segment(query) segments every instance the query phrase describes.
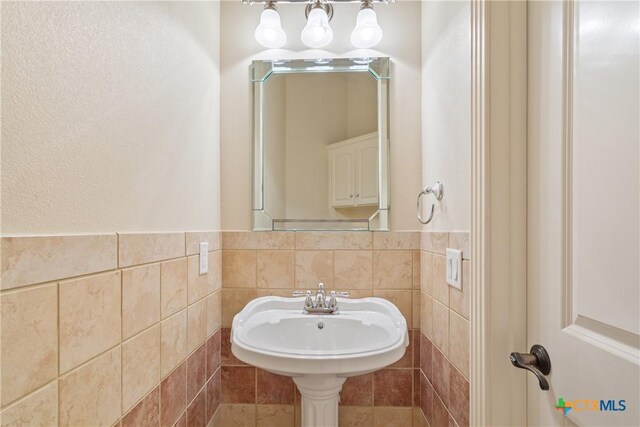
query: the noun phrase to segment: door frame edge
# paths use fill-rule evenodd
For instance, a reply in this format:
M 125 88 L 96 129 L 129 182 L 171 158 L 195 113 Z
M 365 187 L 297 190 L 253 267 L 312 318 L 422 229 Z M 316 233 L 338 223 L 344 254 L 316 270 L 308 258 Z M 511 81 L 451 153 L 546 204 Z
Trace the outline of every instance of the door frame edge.
M 472 210 L 471 233 L 472 254 L 471 269 L 470 396 L 470 425 L 478 426 L 499 425 L 526 425 L 526 379 L 524 374 L 512 368 L 509 359 L 509 351 L 528 351 L 526 337 L 526 178 L 527 174 L 526 149 L 526 63 L 526 3 L 479 0 L 471 0 L 472 128 Z

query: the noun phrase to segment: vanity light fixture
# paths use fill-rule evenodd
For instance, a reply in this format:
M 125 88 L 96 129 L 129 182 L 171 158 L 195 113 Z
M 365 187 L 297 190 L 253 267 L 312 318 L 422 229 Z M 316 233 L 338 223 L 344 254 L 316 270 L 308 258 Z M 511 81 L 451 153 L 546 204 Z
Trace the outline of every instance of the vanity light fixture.
M 280 17 L 277 11 L 275 1 L 267 1 L 261 15 L 260 22 L 254 33 L 254 37 L 258 43 L 267 48 L 281 48 L 286 44 L 287 38 L 286 34 L 281 25 Z
M 373 4 L 371 0 L 363 0 L 362 3 L 361 8 L 357 16 L 356 26 L 351 34 L 351 43 L 357 48 L 370 48 L 376 46 L 381 41 L 383 36 L 381 27 L 377 24 L 377 17 L 373 8 Z
M 301 39 L 304 44 L 312 48 L 320 48 L 329 44 L 333 38 L 333 32 L 329 24 L 333 14 L 333 7 L 329 4 L 320 0 L 316 0 L 312 3 L 310 3 L 306 6 L 305 13 L 308 22 L 301 32 Z
M 260 22 L 254 33 L 256 41 L 261 45 L 267 48 L 281 48 L 287 43 L 287 36 L 281 25 L 281 20 L 276 8 L 276 3 L 306 3 L 305 14 L 307 21 L 301 33 L 301 41 L 310 48 L 321 48 L 327 46 L 333 39 L 333 31 L 329 24 L 333 16 L 333 8 L 332 3 L 360 3 L 361 7 L 357 15 L 355 27 L 351 34 L 351 42 L 354 47 L 364 49 L 373 47 L 379 44 L 383 36 L 382 30 L 377 21 L 377 16 L 372 3 L 394 3 L 398 0 L 241 0 L 246 4 L 265 4 L 261 15 Z

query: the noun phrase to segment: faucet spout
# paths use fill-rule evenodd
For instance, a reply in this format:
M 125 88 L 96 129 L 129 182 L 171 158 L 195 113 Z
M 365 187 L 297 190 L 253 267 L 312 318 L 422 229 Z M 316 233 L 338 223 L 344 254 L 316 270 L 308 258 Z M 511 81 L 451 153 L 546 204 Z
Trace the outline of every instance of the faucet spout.
M 324 289 L 324 285 L 323 283 L 319 283 L 317 289 L 316 298 L 316 302 L 315 307 L 318 308 L 324 308 L 326 305 L 326 292 Z

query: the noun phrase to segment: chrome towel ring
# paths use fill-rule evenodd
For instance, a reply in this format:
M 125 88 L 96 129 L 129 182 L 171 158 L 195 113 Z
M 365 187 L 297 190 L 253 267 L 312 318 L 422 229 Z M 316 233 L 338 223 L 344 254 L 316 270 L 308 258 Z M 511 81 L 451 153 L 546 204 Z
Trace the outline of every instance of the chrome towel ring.
M 421 214 L 421 208 L 420 201 L 422 196 L 432 192 L 438 201 L 442 200 L 443 194 L 443 185 L 441 181 L 437 181 L 433 187 L 428 186 L 424 190 L 420 192 L 417 198 L 417 217 L 419 222 L 426 225 L 432 220 L 434 214 L 435 204 L 432 205 L 429 217 L 426 221 L 422 219 Z

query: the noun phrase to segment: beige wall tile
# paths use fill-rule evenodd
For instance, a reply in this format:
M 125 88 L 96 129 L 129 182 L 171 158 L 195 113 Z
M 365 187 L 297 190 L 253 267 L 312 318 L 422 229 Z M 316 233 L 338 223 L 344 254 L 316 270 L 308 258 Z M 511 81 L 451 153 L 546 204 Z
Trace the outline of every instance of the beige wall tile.
M 446 282 L 446 257 L 441 255 L 434 255 L 433 260 L 433 267 L 431 279 L 432 285 L 433 297 L 447 307 L 449 306 L 449 286 Z
M 421 250 L 412 250 L 412 259 L 413 289 L 416 290 L 421 290 Z
M 373 406 L 343 406 L 339 405 L 338 409 L 339 411 L 339 423 L 340 427 L 355 427 L 374 426 L 374 419 Z
M 252 404 L 222 404 L 219 409 L 221 412 L 220 417 L 221 427 L 251 427 L 255 426 L 256 420 L 256 405 Z
M 161 265 L 161 316 L 163 319 L 183 309 L 187 306 L 187 285 L 188 281 L 187 268 L 187 258 L 179 258 L 179 259 L 163 262 Z
M 471 259 L 470 232 L 449 232 L 449 242 L 448 246 L 449 248 L 461 250 L 463 258 L 467 260 Z
M 161 324 L 161 339 L 160 350 L 161 372 L 161 377 L 165 376 L 181 363 L 188 356 L 187 347 L 187 310 L 185 309 L 162 321 Z
M 420 407 L 418 406 L 412 408 L 413 416 L 413 427 L 429 427 L 428 423 Z
M 160 381 L 160 325 L 156 325 L 122 344 L 122 413 L 126 413 L 130 409 L 148 392 L 154 388 Z
M 188 307 L 187 333 L 188 339 L 188 353 L 190 353 L 197 349 L 207 338 L 207 307 L 206 300 L 204 299 Z
M 258 244 L 257 243 L 258 237 L 256 232 L 246 231 L 222 231 L 222 250 L 233 249 L 257 249 Z
M 217 410 L 215 411 L 214 415 L 210 421 L 207 425 L 207 427 L 223 427 L 221 415 L 222 415 L 221 405 L 219 405 Z
M 179 233 L 139 233 L 141 234 L 118 233 L 119 267 L 125 267 L 186 256 L 185 241 L 185 233 L 181 232 Z
M 471 284 L 470 269 L 470 261 L 463 260 L 462 285 L 462 291 L 452 287 L 449 287 L 449 294 L 450 308 L 465 318 L 469 320 L 470 304 L 470 288 Z
M 449 357 L 449 309 L 434 299 L 432 306 L 433 308 L 433 328 L 432 341 L 440 350 L 445 356 Z
M 259 427 L 293 427 L 294 423 L 294 405 L 257 405 L 256 408 L 257 413 L 256 416 L 256 425 Z
M 259 289 L 255 290 L 257 291 L 256 297 L 272 296 L 287 297 L 292 297 L 292 289 L 288 288 L 289 289 L 270 289 L 264 288 L 263 289 Z
M 295 258 L 294 251 L 288 250 L 259 250 L 257 253 L 257 278 L 256 282 L 258 288 L 294 288 L 294 278 Z
M 218 330 L 221 326 L 221 314 L 222 308 L 221 304 L 222 296 L 222 290 L 218 290 L 207 297 L 207 336 L 210 336 Z
M 256 287 L 256 250 L 224 250 L 222 253 L 222 287 Z
M 123 340 L 128 338 L 147 328 L 160 320 L 160 264 L 154 264 L 122 270 L 122 335 Z
M 373 290 L 371 289 L 339 289 L 342 291 L 346 291 L 350 293 L 350 298 L 361 298 L 372 297 L 373 295 Z
M 58 382 L 54 381 L 41 389 L 11 405 L 0 412 L 0 426 L 4 427 L 23 426 L 58 426 Z
M 424 293 L 421 293 L 421 303 L 420 320 L 421 324 L 420 329 L 428 338 L 433 339 L 433 299 L 428 295 Z
M 413 324 L 413 317 L 412 290 L 374 290 L 374 296 L 388 300 L 397 306 L 406 320 L 408 328 L 411 328 Z
M 372 233 L 368 232 L 327 231 L 309 231 L 305 232 L 295 232 L 295 247 L 299 250 L 309 250 L 328 249 L 345 250 L 372 249 Z
M 248 302 L 256 297 L 256 289 L 226 289 L 222 288 L 222 327 L 230 327 L 234 316 L 240 311 L 241 311 Z
M 374 407 L 374 427 L 412 427 L 412 407 Z
M 188 304 L 192 304 L 206 296 L 208 292 L 208 273 L 200 274 L 199 269 L 199 255 L 188 257 L 188 284 L 187 288 L 188 300 Z
M 373 251 L 373 282 L 375 288 L 384 289 L 412 289 L 413 285 L 412 276 L 412 263 L 413 258 L 411 250 L 399 250 L 395 251 Z
M 334 286 L 337 290 L 354 289 L 371 289 L 373 285 L 373 251 L 334 251 Z
M 433 273 L 433 258 L 434 256 L 431 252 L 421 251 L 421 258 L 420 265 L 421 271 L 420 275 L 421 287 L 422 292 L 424 292 L 432 296 L 433 296 L 433 283 L 432 279 Z
M 203 231 L 199 232 L 187 232 L 185 237 L 186 239 L 186 256 L 199 254 L 200 250 L 200 242 L 208 242 L 208 251 L 215 251 L 221 249 L 221 232 L 217 231 Z
M 209 295 L 222 287 L 222 251 L 215 251 L 209 253 L 208 265 L 207 284 L 207 291 Z
M 121 275 L 118 271 L 60 283 L 59 288 L 59 308 L 60 372 L 64 373 L 76 367 L 97 355 L 120 343 L 121 339 Z
M 416 329 L 420 329 L 421 325 L 420 315 L 421 315 L 421 290 L 414 290 L 412 295 L 413 313 L 413 317 L 412 328 Z
M 420 239 L 420 232 L 414 231 L 409 231 L 395 232 L 392 231 L 388 232 L 373 232 L 373 249 L 395 250 L 400 249 L 420 249 L 421 240 Z
M 61 426 L 112 426 L 119 418 L 121 414 L 121 347 L 119 346 L 99 356 L 88 363 L 60 378 L 59 383 L 59 421 Z
M 446 248 L 448 244 L 448 232 L 421 232 L 421 249 L 425 251 L 436 253 L 444 255 L 446 252 Z
M 257 242 L 256 249 L 261 249 L 265 250 L 272 249 L 295 249 L 295 232 L 279 231 L 277 232 L 256 232 Z
M 2 294 L 1 303 L 1 330 L 2 338 L 1 359 L 2 363 L 0 369 L 3 406 L 21 397 L 56 378 L 58 374 L 57 285 L 53 284 Z
M 449 343 L 449 358 L 451 361 L 466 378 L 469 378 L 469 321 L 460 316 L 454 312 L 450 310 Z
M 102 234 L 100 235 L 14 237 L 1 237 L 0 242 L 0 254 L 1 288 L 5 290 L 27 285 L 46 282 L 113 269 L 117 267 L 117 238 L 115 234 Z
M 313 289 L 319 283 L 324 283 L 328 289 L 333 289 L 333 251 L 295 251 L 295 287 L 302 289 Z

